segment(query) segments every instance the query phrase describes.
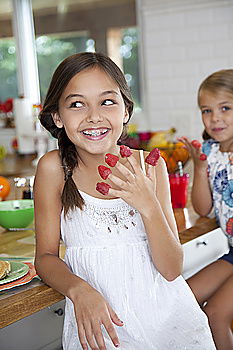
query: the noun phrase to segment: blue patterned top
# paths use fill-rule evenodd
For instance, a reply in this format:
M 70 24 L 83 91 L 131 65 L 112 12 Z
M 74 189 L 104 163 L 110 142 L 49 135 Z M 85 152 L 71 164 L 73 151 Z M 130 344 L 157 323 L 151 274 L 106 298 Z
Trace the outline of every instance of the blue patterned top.
M 226 235 L 228 239 L 230 246 L 233 246 L 233 153 L 225 152 L 221 152 L 219 149 L 219 143 L 211 139 L 204 142 L 202 148 L 203 153 L 207 154 L 208 168 L 208 173 L 209 181 L 212 192 L 213 202 L 215 214 L 217 220 L 222 229 Z

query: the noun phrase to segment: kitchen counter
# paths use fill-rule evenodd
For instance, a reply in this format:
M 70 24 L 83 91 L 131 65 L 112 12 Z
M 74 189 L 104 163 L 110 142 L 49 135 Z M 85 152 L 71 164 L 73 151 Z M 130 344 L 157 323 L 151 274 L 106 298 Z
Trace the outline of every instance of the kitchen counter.
M 5 327 L 15 322 L 47 307 L 63 299 L 65 297 L 37 279 L 35 279 L 27 285 L 22 286 L 6 291 L 0 292 L 0 328 Z M 178 228 L 181 244 L 185 243 L 203 234 L 213 230 L 218 227 L 214 218 L 200 217 L 194 212 L 190 203 L 188 201 L 187 208 L 181 209 L 175 209 L 174 212 Z M 34 230 L 26 230 L 17 232 L 11 231 L 5 231 L 0 227 L 0 257 L 9 256 L 16 257 L 21 257 L 23 262 L 29 258 L 33 259 L 35 251 L 35 245 Z M 35 168 L 31 166 L 32 157 L 20 158 L 15 163 L 11 157 L 7 166 L 8 159 L 5 163 L 0 163 L 0 175 L 5 176 L 19 176 L 34 175 Z M 65 248 L 61 242 L 60 252 L 60 256 L 64 257 Z M 23 171 L 20 169 L 23 163 Z

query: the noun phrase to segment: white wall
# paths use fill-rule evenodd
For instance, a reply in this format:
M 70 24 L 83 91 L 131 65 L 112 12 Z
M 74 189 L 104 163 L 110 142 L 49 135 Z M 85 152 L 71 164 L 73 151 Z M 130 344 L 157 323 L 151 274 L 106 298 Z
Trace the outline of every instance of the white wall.
M 138 22 L 141 33 L 141 39 L 140 52 L 142 57 L 144 81 L 143 87 L 144 93 L 144 116 L 148 122 L 142 123 L 138 120 L 139 127 L 155 130 L 166 129 L 173 126 L 177 128 L 177 135 L 184 135 L 201 139 L 202 126 L 200 114 L 197 107 L 196 97 L 199 84 L 207 75 L 217 70 L 227 68 L 233 68 L 233 0 L 142 0 L 138 0 Z

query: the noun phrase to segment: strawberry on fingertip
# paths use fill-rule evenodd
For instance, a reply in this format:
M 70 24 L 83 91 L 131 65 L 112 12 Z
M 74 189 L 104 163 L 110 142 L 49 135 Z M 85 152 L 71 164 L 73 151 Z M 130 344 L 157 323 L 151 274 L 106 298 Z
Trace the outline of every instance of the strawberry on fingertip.
M 201 144 L 198 140 L 195 140 L 191 141 L 192 146 L 197 149 L 200 149 L 201 148 Z
M 99 165 L 98 167 L 98 171 L 101 177 L 105 180 L 109 177 L 108 176 L 112 173 L 111 169 L 103 165 Z
M 96 185 L 96 190 L 102 194 L 105 195 L 107 195 L 109 191 L 109 189 L 112 187 L 108 184 L 103 182 L 98 182 Z
M 148 155 L 145 159 L 145 161 L 148 165 L 149 164 L 153 166 L 156 166 L 159 158 L 160 158 L 160 152 L 158 148 L 154 148 Z
M 120 147 L 120 151 L 121 157 L 130 157 L 128 156 L 132 155 L 132 151 L 131 150 L 128 146 L 122 145 Z
M 207 158 L 206 154 L 202 153 L 201 152 L 199 159 L 203 161 L 205 161 Z
M 107 153 L 105 156 L 105 161 L 109 166 L 114 167 L 118 161 L 119 159 L 119 157 L 110 153 Z

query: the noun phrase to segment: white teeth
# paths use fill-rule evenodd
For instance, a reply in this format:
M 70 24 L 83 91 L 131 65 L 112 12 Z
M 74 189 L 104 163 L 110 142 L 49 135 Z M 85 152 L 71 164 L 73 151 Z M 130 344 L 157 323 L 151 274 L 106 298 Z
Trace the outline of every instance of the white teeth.
M 96 137 L 101 135 L 107 132 L 108 129 L 96 129 L 98 130 L 92 129 L 94 130 L 87 130 L 83 131 L 83 134 L 90 136 L 94 136 Z

